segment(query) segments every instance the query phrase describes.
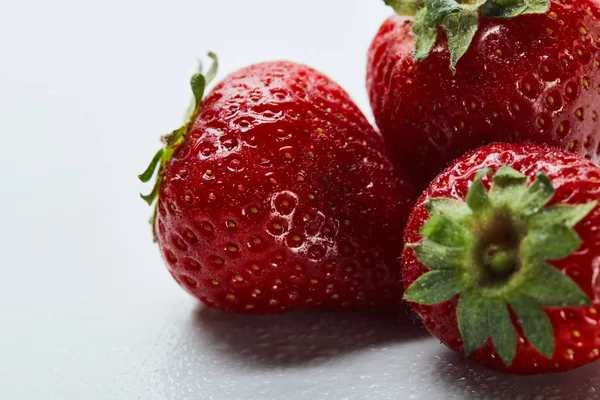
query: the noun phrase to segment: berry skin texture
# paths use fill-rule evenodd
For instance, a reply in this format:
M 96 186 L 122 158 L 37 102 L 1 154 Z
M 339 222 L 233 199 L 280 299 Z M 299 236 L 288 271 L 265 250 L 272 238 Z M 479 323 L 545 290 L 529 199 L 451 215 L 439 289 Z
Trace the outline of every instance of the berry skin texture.
M 488 167 L 496 173 L 504 164 L 526 176 L 530 185 L 536 178 L 536 172 L 545 171 L 555 190 L 547 207 L 559 205 L 591 205 L 573 229 L 582 241 L 575 246 L 576 251 L 562 259 L 547 261 L 550 266 L 561 272 L 568 283 L 577 285 L 576 290 L 588 297 L 589 305 L 581 306 L 542 308 L 551 322 L 554 338 L 554 351 L 550 359 L 543 356 L 528 340 L 514 308 L 510 307 L 510 317 L 516 333 L 516 353 L 510 366 L 505 365 L 490 340 L 471 353 L 470 357 L 490 368 L 514 374 L 537 374 L 569 370 L 596 360 L 600 355 L 600 282 L 597 278 L 600 261 L 600 209 L 596 201 L 600 194 L 600 168 L 591 162 L 577 155 L 557 149 L 533 144 L 490 144 L 465 155 L 453 163 L 435 179 L 421 197 L 409 219 L 405 236 L 405 244 L 418 243 L 423 239 L 420 229 L 430 217 L 425 205 L 427 199 L 443 197 L 463 202 L 479 171 Z M 430 333 L 454 351 L 464 353 L 464 342 L 457 324 L 457 306 L 463 292 L 435 305 L 410 303 Z M 403 278 L 408 295 L 411 284 L 430 270 L 416 258 L 414 248 L 408 246 L 403 253 Z M 481 180 L 486 189 L 490 189 L 492 177 L 486 176 Z M 563 244 L 559 241 L 551 241 L 551 248 Z M 511 202 L 519 202 L 516 195 Z
M 344 91 L 327 77 L 308 67 L 290 62 L 270 62 L 247 67 L 225 78 L 205 98 L 188 132 L 165 166 L 159 194 L 156 224 L 157 240 L 171 275 L 184 289 L 208 306 L 225 311 L 243 313 L 278 313 L 290 310 L 316 307 L 351 308 L 397 304 L 402 296 L 400 257 L 404 225 L 414 201 L 413 187 L 396 174 L 385 154 L 383 141 Z
M 551 145 L 580 154 L 596 162 L 600 162 L 600 26 L 600 10 L 594 1 L 587 0 L 565 0 L 560 2 L 552 1 L 549 13 L 524 15 L 508 19 L 492 19 L 480 15 L 478 29 L 468 50 L 458 62 L 454 72 L 450 67 L 446 35 L 439 27 L 437 41 L 428 57 L 419 62 L 414 59 L 413 18 L 394 15 L 384 22 L 371 45 L 368 60 L 367 87 L 375 119 L 386 143 L 388 153 L 395 164 L 406 170 L 416 187 L 421 190 L 455 158 L 486 143 L 497 142 L 531 142 Z

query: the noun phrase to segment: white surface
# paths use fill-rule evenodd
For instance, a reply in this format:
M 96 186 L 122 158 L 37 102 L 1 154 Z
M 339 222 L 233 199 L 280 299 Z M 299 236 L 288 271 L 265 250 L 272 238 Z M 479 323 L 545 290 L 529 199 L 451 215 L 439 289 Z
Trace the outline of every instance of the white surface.
M 377 0 L 232 1 L 70 0 L 0 0 L 0 124 L 2 181 L 0 247 L 2 257 L 0 287 L 0 400 L 214 399 L 492 399 L 579 400 L 600 398 L 600 373 L 596 364 L 564 375 L 533 378 L 511 378 L 488 372 L 456 357 L 422 331 L 393 315 L 307 313 L 255 318 L 226 315 L 201 309 L 170 278 L 151 239 L 147 221 L 150 211 L 136 195 L 146 189 L 135 178 L 157 148 L 159 136 L 177 126 L 189 100 L 188 81 L 197 57 L 212 49 L 221 56 L 221 75 L 253 62 L 284 58 L 305 62 L 336 78 L 366 111 L 367 105 L 363 79 L 366 47 L 389 10 Z

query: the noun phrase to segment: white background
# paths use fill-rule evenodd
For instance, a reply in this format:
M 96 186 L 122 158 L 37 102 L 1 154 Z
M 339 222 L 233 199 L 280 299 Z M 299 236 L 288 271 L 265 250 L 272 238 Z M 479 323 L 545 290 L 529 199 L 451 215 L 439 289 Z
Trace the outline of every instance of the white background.
M 0 210 L 0 400 L 56 399 L 178 399 L 513 399 L 594 399 L 600 397 L 598 365 L 554 377 L 510 378 L 488 372 L 454 355 L 405 318 L 377 313 L 341 314 L 318 312 L 266 317 L 241 317 L 203 310 L 170 279 L 152 242 L 147 221 L 151 210 L 139 199 L 138 192 L 149 190 L 135 180 L 159 145 L 158 137 L 178 126 L 190 97 L 188 81 L 198 58 L 211 49 L 219 54 L 222 68 L 218 77 L 246 65 L 264 60 L 287 59 L 304 62 L 332 76 L 350 92 L 364 110 L 369 110 L 363 83 L 367 46 L 389 11 L 380 0 L 229 0 L 162 1 L 144 0 L 0 0 Z

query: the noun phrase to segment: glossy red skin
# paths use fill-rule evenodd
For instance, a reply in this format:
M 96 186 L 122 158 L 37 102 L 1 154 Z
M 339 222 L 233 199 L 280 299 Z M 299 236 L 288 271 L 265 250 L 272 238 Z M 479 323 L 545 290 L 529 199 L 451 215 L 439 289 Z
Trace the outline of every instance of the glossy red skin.
M 367 86 L 375 119 L 385 139 L 388 152 L 394 163 L 405 169 L 420 191 L 455 158 L 486 143 L 495 142 L 534 142 L 571 150 L 600 163 L 600 95 L 598 89 L 600 85 L 599 67 L 600 8 L 591 0 L 565 0 L 560 3 L 552 1 L 550 14 L 527 15 L 512 19 L 489 19 L 481 16 L 479 29 L 470 48 L 457 65 L 455 74 L 450 70 L 446 36 L 440 28 L 437 44 L 428 58 L 421 62 L 413 60 L 412 18 L 393 16 L 385 21 L 373 41 L 369 52 Z
M 600 213 L 600 207 L 596 207 L 587 217 L 575 227 L 583 243 L 577 252 L 563 260 L 550 263 L 574 280 L 593 301 L 594 307 L 553 308 L 545 310 L 552 322 L 556 338 L 556 348 L 553 359 L 548 360 L 536 351 L 524 337 L 519 325 L 517 355 L 510 368 L 504 365 L 490 343 L 472 353 L 471 358 L 493 369 L 516 374 L 536 374 L 569 370 L 596 360 L 600 354 Z M 543 146 L 528 144 L 491 144 L 463 156 L 437 177 L 421 197 L 409 219 L 404 243 L 418 243 L 422 238 L 418 231 L 428 218 L 428 214 L 423 204 L 426 198 L 443 197 L 464 200 L 470 184 L 479 170 L 489 166 L 494 172 L 505 163 L 528 176 L 531 183 L 538 171 L 545 171 L 553 182 L 556 192 L 550 204 L 582 204 L 597 200 L 600 196 L 600 168 L 590 161 L 571 153 Z M 464 353 L 457 325 L 455 310 L 459 295 L 450 300 L 433 306 L 411 305 L 432 335 L 457 352 Z M 415 258 L 412 249 L 405 249 L 403 256 L 403 278 L 406 288 L 428 269 Z M 483 181 L 489 187 L 489 176 Z
M 397 175 L 385 155 L 383 141 L 349 97 L 336 83 L 311 68 L 288 62 L 273 62 L 250 66 L 229 76 L 211 91 L 184 142 L 166 168 L 158 202 L 157 232 L 159 245 L 172 275 L 179 284 L 205 304 L 221 310 L 244 313 L 274 313 L 311 307 L 350 308 L 398 304 L 402 296 L 401 267 L 398 259 L 402 250 L 404 226 L 415 198 L 413 187 Z

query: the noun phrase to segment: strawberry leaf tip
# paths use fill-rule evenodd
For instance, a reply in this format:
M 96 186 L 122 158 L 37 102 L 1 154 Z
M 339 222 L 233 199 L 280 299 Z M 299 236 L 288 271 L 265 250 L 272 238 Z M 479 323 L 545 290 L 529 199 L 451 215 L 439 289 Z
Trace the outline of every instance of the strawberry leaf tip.
M 165 144 L 164 148 L 159 149 L 144 172 L 137 177 L 146 184 L 156 175 L 155 183 L 150 193 L 146 195 L 141 194 L 141 198 L 151 206 L 158 196 L 165 166 L 172 156 L 175 150 L 183 141 L 188 131 L 199 112 L 204 96 L 206 86 L 210 84 L 214 79 L 217 73 L 218 67 L 218 57 L 210 51 L 207 56 L 212 59 L 212 65 L 206 73 L 203 73 L 202 63 L 199 63 L 198 71 L 191 77 L 190 84 L 193 95 L 193 99 L 186 115 L 184 124 L 177 129 L 166 135 L 162 139 Z M 154 230 L 154 224 L 156 216 L 156 209 L 155 209 L 151 220 L 154 236 L 156 236 Z
M 412 284 L 407 290 L 404 296 L 406 300 L 425 305 L 432 305 L 440 303 L 449 299 L 461 291 L 460 277 L 454 269 L 449 270 L 435 270 L 423 275 Z
M 209 58 L 211 58 L 212 62 L 211 66 L 205 75 L 206 85 L 209 85 L 214 79 L 215 78 L 218 71 L 218 59 L 216 54 L 212 52 L 208 52 L 207 54 Z
M 164 149 L 160 148 L 157 152 L 150 163 L 147 168 L 142 174 L 138 175 L 138 179 L 139 178 L 141 182 L 145 183 L 149 181 L 152 177 L 153 176 L 157 166 L 161 159 L 164 153 Z
M 418 61 L 424 60 L 430 53 L 437 40 L 437 28 L 442 26 L 447 36 L 451 70 L 455 70 L 457 63 L 468 50 L 478 29 L 479 14 L 491 18 L 514 18 L 524 14 L 542 14 L 548 12 L 550 8 L 550 0 L 465 0 L 461 1 L 451 0 L 384 0 L 386 4 L 393 8 L 396 13 L 400 15 L 414 16 L 413 34 L 415 38 L 414 58 Z
M 567 258 L 581 246 L 581 239 L 573 228 L 598 206 L 598 201 L 574 205 L 563 204 L 547 206 L 555 192 L 550 178 L 543 172 L 538 173 L 535 180 L 528 186 L 526 176 L 508 166 L 503 166 L 492 175 L 491 170 L 485 169 L 477 173 L 464 202 L 445 198 L 428 198 L 424 204 L 430 216 L 421 229 L 422 241 L 406 245 L 413 249 L 415 257 L 430 270 L 419 277 L 405 291 L 405 300 L 424 305 L 439 304 L 458 295 L 457 322 L 464 345 L 465 355 L 469 355 L 491 339 L 499 356 L 508 367 L 514 359 L 516 352 L 516 333 L 509 311 L 509 306 L 517 316 L 526 338 L 544 357 L 551 358 L 555 347 L 552 325 L 543 308 L 556 307 L 573 307 L 591 304 L 591 300 L 574 281 L 547 262 Z M 488 191 L 482 180 L 491 175 L 491 186 Z
M 422 8 L 424 4 L 423 0 L 384 0 L 385 4 L 393 8 L 396 13 L 400 15 L 413 16 Z
M 486 1 L 478 10 L 484 15 L 491 18 L 511 18 L 526 14 L 542 14 L 548 12 L 550 8 L 550 1 L 546 0 L 511 0 L 507 1 Z

